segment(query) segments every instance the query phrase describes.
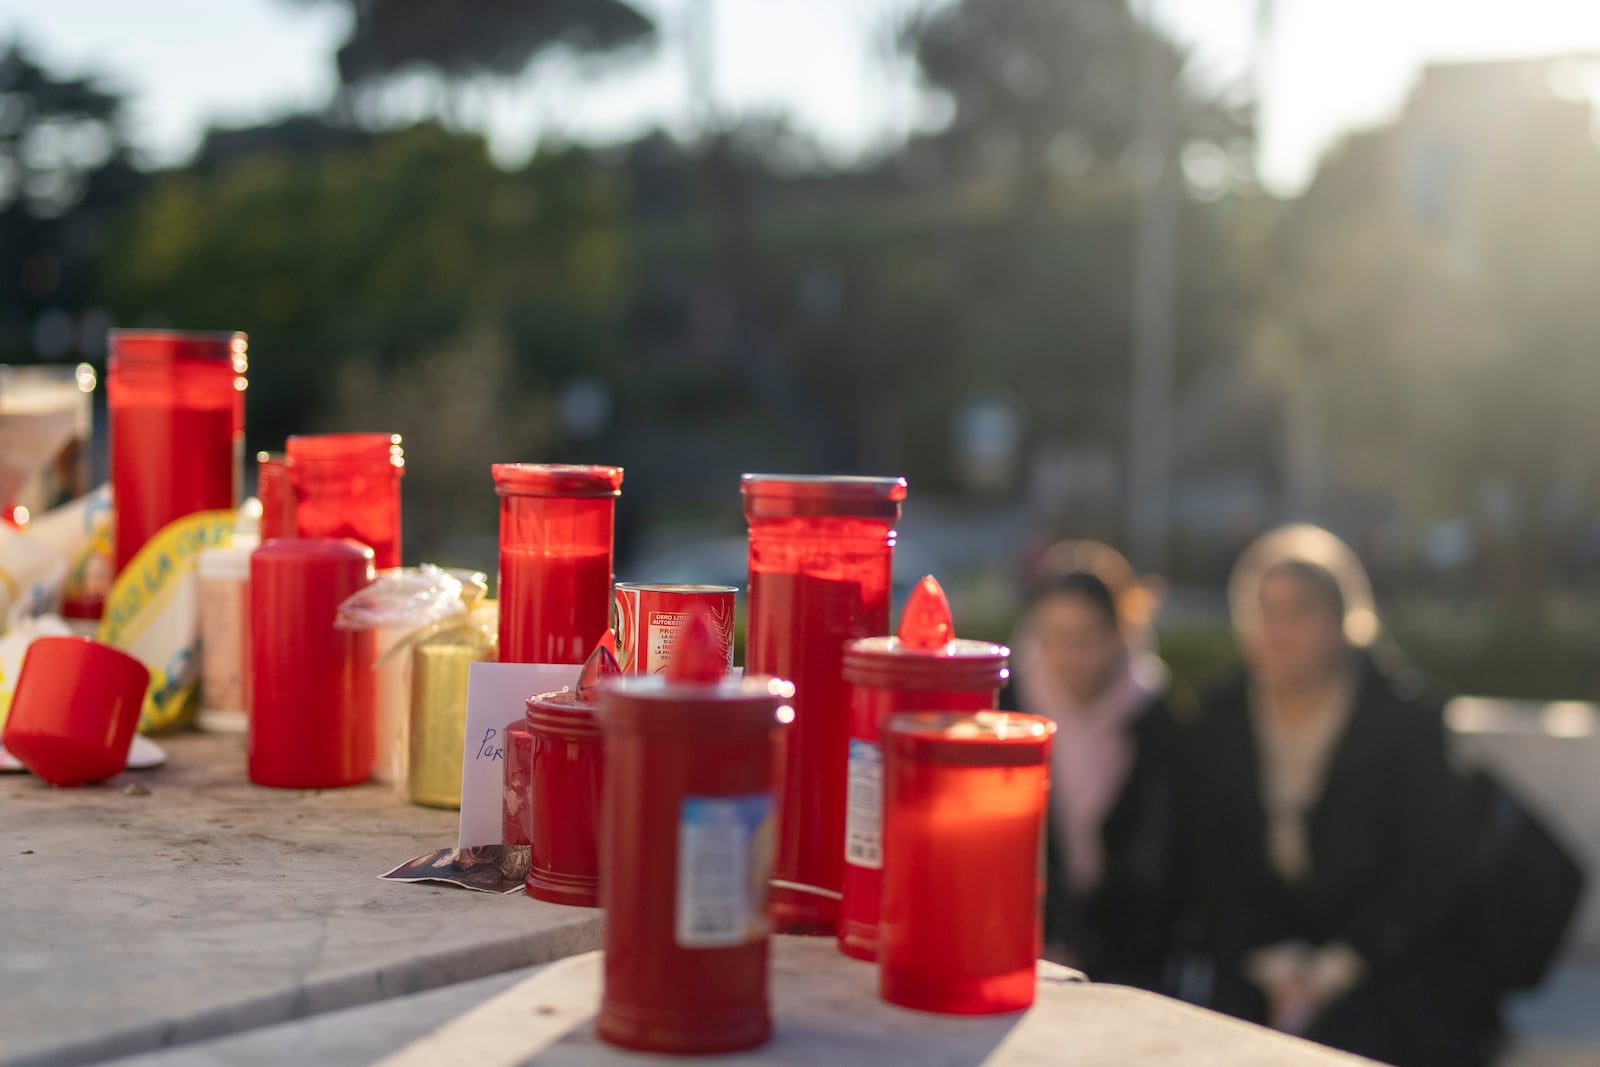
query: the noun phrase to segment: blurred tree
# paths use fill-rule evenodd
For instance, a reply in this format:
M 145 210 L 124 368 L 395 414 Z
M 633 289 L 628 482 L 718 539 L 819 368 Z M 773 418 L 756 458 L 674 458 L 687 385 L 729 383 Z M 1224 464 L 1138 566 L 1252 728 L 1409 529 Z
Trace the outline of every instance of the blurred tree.
M 1149 160 L 1132 156 L 1140 144 L 1139 62 L 1143 51 L 1155 56 L 1157 83 L 1166 84 L 1175 107 L 1179 145 L 1207 145 L 1227 154 L 1245 171 L 1252 149 L 1249 99 L 1234 86 L 1212 96 L 1184 76 L 1186 56 L 1169 38 L 1134 15 L 1127 0 L 959 0 L 955 3 L 930 6 L 911 18 L 899 33 L 903 46 L 915 61 L 925 84 L 947 100 L 950 120 L 925 141 L 948 175 L 1007 175 L 1027 190 L 1049 185 L 1052 178 L 1081 177 L 1107 169 L 1149 167 Z
M 418 355 L 445 347 L 467 331 L 487 326 L 509 337 L 511 371 L 502 385 L 508 397 L 563 380 L 577 368 L 611 368 L 615 363 L 630 242 L 620 228 L 619 192 L 588 154 L 579 150 L 545 150 L 516 172 L 495 167 L 483 139 L 425 124 L 315 157 L 272 151 L 240 157 L 213 173 L 171 173 L 158 180 L 107 262 L 109 291 L 121 321 L 161 321 L 196 327 L 237 327 L 250 332 L 252 357 L 249 430 L 253 441 L 268 447 L 313 424 L 324 411 L 342 364 L 367 361 L 388 374 L 404 376 Z M 506 442 L 507 453 L 523 452 L 518 442 Z
M 1591 294 L 1600 273 L 1600 246 L 1591 237 L 1600 220 L 1600 153 L 1590 133 L 1590 104 L 1528 89 L 1544 82 L 1541 64 L 1484 63 L 1430 68 L 1397 124 L 1351 138 L 1326 160 L 1305 197 L 1285 208 L 1261 270 L 1269 308 L 1264 320 L 1263 364 L 1307 416 L 1296 429 L 1317 435 L 1304 449 L 1320 456 L 1335 487 L 1383 494 L 1417 524 L 1450 517 L 1473 517 L 1498 592 L 1526 605 L 1546 588 L 1552 550 L 1600 500 L 1600 478 L 1589 459 L 1600 447 L 1600 424 L 1593 416 L 1600 307 Z
M 86 78 L 56 77 L 35 62 L 18 43 L 0 50 L 0 362 L 99 354 L 103 340 L 83 317 L 93 310 L 96 260 L 108 238 L 109 227 L 131 203 L 141 187 L 141 177 L 132 167 L 124 134 L 121 98 Z
M 398 74 L 421 71 L 434 74 L 449 82 L 484 76 L 513 77 L 545 53 L 558 50 L 582 57 L 599 57 L 651 41 L 655 29 L 650 20 L 625 0 L 456 0 L 447 4 L 429 0 L 332 0 L 351 10 L 351 34 L 337 52 L 340 80 L 347 86 L 373 85 Z M 331 0 L 299 0 L 324 4 Z

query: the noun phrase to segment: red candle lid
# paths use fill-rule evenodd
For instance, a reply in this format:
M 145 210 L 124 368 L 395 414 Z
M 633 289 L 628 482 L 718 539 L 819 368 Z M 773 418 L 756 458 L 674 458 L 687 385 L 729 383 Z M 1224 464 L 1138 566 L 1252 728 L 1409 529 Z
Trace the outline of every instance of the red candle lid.
M 542 722 L 546 724 L 579 724 L 592 722 L 603 687 L 610 680 L 621 676 L 622 672 L 614 654 L 614 634 L 609 630 L 601 638 L 580 671 L 576 687 L 527 697 L 525 719 L 530 726 Z
M 996 767 L 1036 765 L 1048 761 L 1055 724 L 1040 716 L 993 711 L 972 713 L 930 712 L 905 712 L 891 715 L 883 725 L 884 744 L 898 756 L 925 763 L 979 767 Z
M 235 331 L 192 331 L 113 329 L 107 332 L 110 356 L 120 362 L 162 363 L 180 360 L 232 360 L 234 372 L 243 374 L 247 368 L 247 334 Z
M 803 476 L 761 474 L 744 474 L 740 480 L 747 518 L 779 518 L 803 516 L 827 516 L 898 519 L 901 505 L 907 494 L 907 482 L 903 477 Z
M 362 465 L 405 467 L 401 435 L 380 433 L 331 433 L 325 434 L 289 436 L 286 445 L 286 459 L 291 472 L 297 466 Z
M 956 638 L 948 600 L 936 579 L 932 575 L 922 578 L 908 599 L 897 636 L 859 639 L 846 644 L 842 676 L 849 683 L 877 688 L 971 692 L 1001 688 L 1008 678 L 1008 648 L 993 643 Z
M 506 463 L 491 465 L 497 493 L 501 495 L 523 495 L 569 497 L 602 497 L 619 495 L 624 473 L 623 468 L 614 466 Z
M 733 734 L 768 731 L 793 720 L 792 701 L 796 687 L 786 680 L 764 677 L 729 678 L 707 610 L 695 610 L 677 635 L 664 674 L 626 676 L 602 689 L 606 729 L 651 735 L 702 736 L 710 739 L 725 738 Z

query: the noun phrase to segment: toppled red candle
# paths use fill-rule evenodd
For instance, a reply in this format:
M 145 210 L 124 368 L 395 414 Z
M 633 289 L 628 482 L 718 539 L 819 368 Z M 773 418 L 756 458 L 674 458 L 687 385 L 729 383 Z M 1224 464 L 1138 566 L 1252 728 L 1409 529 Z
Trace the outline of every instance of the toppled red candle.
M 614 634 L 609 629 L 592 652 L 581 670 L 576 690 L 576 699 L 580 704 L 593 705 L 598 703 L 600 685 L 609 677 L 621 675 L 622 671 L 614 654 Z
M 955 638 L 951 609 L 948 599 L 939 582 L 930 575 L 920 580 L 908 597 L 896 636 L 905 648 L 921 651 L 941 651 Z
M 719 682 L 726 674 L 726 655 L 709 613 L 703 609 L 694 611 L 683 624 L 678 634 L 665 670 L 667 680 L 678 683 L 706 684 Z

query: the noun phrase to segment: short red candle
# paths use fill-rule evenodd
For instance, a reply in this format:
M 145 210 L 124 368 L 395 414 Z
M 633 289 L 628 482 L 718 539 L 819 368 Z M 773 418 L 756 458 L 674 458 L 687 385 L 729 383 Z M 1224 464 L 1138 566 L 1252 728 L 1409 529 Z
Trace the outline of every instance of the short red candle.
M 530 871 L 524 882 L 527 895 L 552 902 L 589 907 L 598 906 L 598 842 L 603 753 L 602 737 L 596 714 L 600 685 L 622 673 L 614 652 L 615 640 L 609 629 L 584 665 L 576 689 L 537 695 L 526 700 L 526 725 L 531 735 L 530 826 Z
M 603 748 L 595 706 L 582 704 L 572 690 L 542 694 L 527 700 L 526 722 L 532 739 L 531 790 L 530 869 L 525 888 L 529 896 L 557 903 L 590 907 L 599 906 L 598 844 Z
M 257 495 L 262 507 L 259 535 L 261 541 L 297 536 L 296 500 L 286 456 L 263 451 L 257 454 Z
M 289 471 L 296 498 L 296 524 L 299 537 L 349 538 L 372 547 L 377 569 L 388 569 L 401 566 L 401 480 L 404 464 L 400 435 L 376 433 L 339 433 L 289 437 L 286 448 Z
M 1008 648 L 986 642 L 952 638 L 946 607 L 939 644 L 930 646 L 908 634 L 908 626 L 917 621 L 918 595 L 929 586 L 923 584 L 907 606 L 900 636 L 861 639 L 847 644 L 842 672 L 849 689 L 850 751 L 845 864 L 838 947 L 847 955 L 869 961 L 877 959 L 878 926 L 882 889 L 882 830 L 883 762 L 879 736 L 882 724 L 890 714 L 909 710 L 971 712 L 992 708 L 1008 676 Z M 939 590 L 931 578 L 923 580 Z
M 252 652 L 252 698 L 249 731 L 249 777 L 256 784 L 289 788 L 320 788 L 356 785 L 371 776 L 376 746 L 371 631 L 340 630 L 334 627 L 339 604 L 374 580 L 373 550 L 354 541 L 331 539 L 281 539 L 265 544 L 251 556 Z
M 606 738 L 601 830 L 601 901 L 606 913 L 604 989 L 596 1031 L 603 1040 L 626 1048 L 681 1054 L 707 1054 L 753 1047 L 767 1040 L 771 1030 L 767 993 L 769 923 L 767 897 L 775 832 L 775 747 L 793 687 L 784 682 L 760 677 L 684 682 L 665 675 L 628 676 L 602 690 L 601 719 Z
M 978 713 L 902 713 L 890 717 L 884 728 L 885 777 L 883 899 L 879 936 L 880 990 L 885 1000 L 906 1007 L 961 1015 L 1023 1010 L 1033 1003 L 1036 961 L 1041 948 L 1042 842 L 1053 723 L 1035 716 L 982 712 Z
M 612 599 L 614 509 L 624 474 L 620 467 L 523 464 L 495 464 L 491 470 L 501 499 L 499 543 L 499 657 L 502 662 L 581 663 L 609 627 Z
M 119 573 L 140 548 L 168 524 L 193 512 L 237 507 L 243 437 L 247 359 L 244 333 L 202 333 L 112 329 L 109 334 L 108 395 L 112 487 L 114 503 L 113 568 Z
M 793 680 L 797 720 L 785 739 L 773 906 L 780 931 L 832 935 L 837 929 L 842 888 L 848 751 L 848 698 L 842 676 L 843 649 L 848 640 L 887 632 L 894 529 L 906 491 L 904 478 L 743 476 L 742 488 L 749 527 L 749 626 L 746 660 L 749 671 Z

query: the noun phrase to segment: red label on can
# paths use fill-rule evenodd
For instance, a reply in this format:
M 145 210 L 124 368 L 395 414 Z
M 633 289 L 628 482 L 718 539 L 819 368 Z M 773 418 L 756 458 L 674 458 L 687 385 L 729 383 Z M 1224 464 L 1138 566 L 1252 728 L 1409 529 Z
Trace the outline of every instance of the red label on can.
M 730 670 L 733 664 L 734 610 L 737 588 L 724 586 L 626 583 L 616 585 L 614 620 L 619 664 L 625 674 L 663 673 L 680 628 L 695 610 L 703 608 L 708 612 Z

